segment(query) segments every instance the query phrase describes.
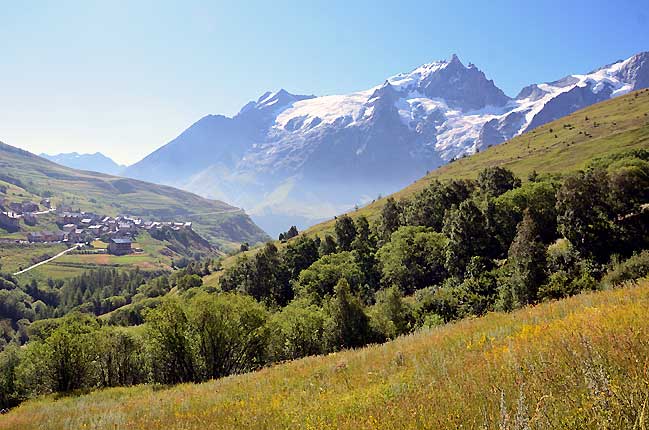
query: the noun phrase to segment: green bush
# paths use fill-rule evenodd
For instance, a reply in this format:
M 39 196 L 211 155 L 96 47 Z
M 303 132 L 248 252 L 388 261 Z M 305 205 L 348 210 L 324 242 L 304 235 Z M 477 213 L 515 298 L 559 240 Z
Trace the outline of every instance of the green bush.
M 602 279 L 603 286 L 608 287 L 612 287 L 620 284 L 626 281 L 634 280 L 645 277 L 649 275 L 649 250 L 644 250 L 623 262 L 615 264 L 613 266 Z

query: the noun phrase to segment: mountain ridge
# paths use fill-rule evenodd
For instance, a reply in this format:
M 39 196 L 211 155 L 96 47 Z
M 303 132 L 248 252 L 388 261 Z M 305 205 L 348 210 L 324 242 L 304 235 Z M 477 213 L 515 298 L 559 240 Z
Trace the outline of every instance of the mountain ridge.
M 207 196 L 224 199 L 247 208 L 256 221 L 272 233 L 286 229 L 281 216 L 302 217 L 301 227 L 367 202 L 379 195 L 396 191 L 431 170 L 465 154 L 470 154 L 499 143 L 584 107 L 649 85 L 649 53 L 644 52 L 588 73 L 571 75 L 555 81 L 527 86 L 514 98 L 507 96 L 475 64 L 464 65 L 455 54 L 450 59 L 425 64 L 405 73 L 400 73 L 369 89 L 344 95 L 314 96 L 293 95 L 282 89 L 273 93 L 266 92 L 255 102 L 249 102 L 233 117 L 205 116 L 169 143 L 124 171 L 127 176 L 173 185 Z M 275 218 L 273 225 L 264 223 L 264 218 Z
M 119 164 L 107 156 L 100 152 L 90 153 L 85 153 L 71 152 L 69 153 L 48 154 L 44 153 L 39 154 L 40 157 L 45 158 L 58 164 L 75 169 L 91 171 L 113 175 L 118 175 L 128 166 Z

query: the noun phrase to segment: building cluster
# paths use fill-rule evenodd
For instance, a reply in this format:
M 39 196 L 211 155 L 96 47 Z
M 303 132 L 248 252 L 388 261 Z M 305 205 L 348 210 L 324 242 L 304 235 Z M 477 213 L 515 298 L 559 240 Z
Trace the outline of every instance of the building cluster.
M 108 242 L 108 252 L 112 254 L 121 255 L 132 252 L 131 245 L 135 236 L 141 231 L 159 230 L 164 228 L 168 228 L 176 231 L 192 229 L 192 222 L 177 222 L 145 221 L 141 218 L 122 215 L 115 217 L 100 215 L 89 212 L 65 210 L 59 209 L 56 215 L 56 223 L 61 230 L 56 232 L 48 231 L 28 232 L 27 241 L 32 243 L 57 242 L 77 243 L 86 242 L 99 238 Z M 38 223 L 39 204 L 28 201 L 18 203 L 0 199 L 0 227 L 10 231 L 19 231 L 21 218 L 26 225 L 34 226 Z M 40 203 L 46 210 L 53 211 L 50 200 L 44 198 Z
M 145 221 L 138 217 L 122 216 L 113 217 L 107 216 L 103 216 L 88 212 L 73 212 L 65 211 L 57 214 L 57 222 L 66 236 L 64 240 L 71 242 L 79 242 L 89 238 L 132 238 L 137 234 L 139 230 L 147 230 L 160 229 L 167 227 L 177 231 L 183 229 L 192 229 L 192 222 L 167 222 Z
M 38 218 L 37 213 L 39 212 L 40 208 L 39 204 L 32 201 L 14 202 L 10 202 L 7 198 L 0 199 L 0 227 L 10 231 L 19 231 L 21 218 L 26 225 L 35 226 L 38 222 Z M 39 203 L 48 210 L 51 209 L 51 203 L 49 199 L 44 199 Z
M 85 242 L 100 238 L 108 242 L 107 252 L 116 255 L 123 255 L 132 252 L 131 246 L 134 238 L 139 232 L 167 228 L 177 231 L 185 229 L 192 229 L 192 222 L 169 222 L 145 221 L 139 217 L 121 216 L 113 217 L 100 215 L 88 212 L 60 211 L 57 215 L 57 223 L 61 229 L 61 233 L 48 234 L 48 232 L 28 235 L 29 242 L 58 241 L 72 243 Z

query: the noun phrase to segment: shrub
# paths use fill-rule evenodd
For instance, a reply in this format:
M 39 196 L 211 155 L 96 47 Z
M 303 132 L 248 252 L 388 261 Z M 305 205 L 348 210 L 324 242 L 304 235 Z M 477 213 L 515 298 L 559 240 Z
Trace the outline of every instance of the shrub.
M 607 273 L 602 280 L 603 287 L 611 287 L 623 283 L 624 281 L 635 280 L 649 275 L 649 250 L 645 250 L 640 253 L 633 256 L 623 262 L 615 264 L 613 266 Z

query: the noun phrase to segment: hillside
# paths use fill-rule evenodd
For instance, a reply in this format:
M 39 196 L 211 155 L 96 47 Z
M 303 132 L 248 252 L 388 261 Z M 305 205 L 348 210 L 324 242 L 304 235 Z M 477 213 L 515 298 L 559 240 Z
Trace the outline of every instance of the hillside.
M 584 294 L 572 298 L 523 309 L 509 314 L 493 313 L 483 317 L 423 331 L 382 345 L 300 360 L 267 368 L 254 373 L 230 377 L 198 385 L 183 385 L 163 389 L 147 386 L 109 389 L 78 397 L 48 398 L 26 402 L 0 419 L 0 429 L 121 428 L 139 429 L 270 428 L 315 428 L 319 429 L 488 428 L 512 429 L 529 428 L 643 428 L 649 394 L 644 370 L 649 364 L 649 320 L 644 316 L 649 302 L 649 282 L 641 281 L 639 285 L 610 291 Z
M 168 143 L 124 171 L 125 176 L 176 186 L 209 197 L 222 199 L 246 208 L 257 223 L 274 236 L 294 223 L 301 228 L 368 202 L 378 195 L 397 191 L 430 170 L 459 157 L 481 151 L 585 107 L 649 86 L 649 52 L 643 52 L 587 72 L 582 70 L 554 81 L 529 85 L 513 97 L 508 96 L 476 65 L 462 63 L 456 54 L 449 59 L 427 63 L 405 73 L 398 73 L 352 93 L 318 96 L 293 94 L 283 89 L 262 94 L 257 100 L 246 103 L 235 116 L 206 115 Z
M 15 195 L 22 194 L 26 197 L 37 196 L 51 196 L 54 203 L 61 203 L 74 208 L 109 215 L 127 214 L 152 219 L 166 221 L 192 221 L 196 231 L 215 245 L 226 247 L 242 242 L 256 243 L 267 239 L 266 234 L 240 209 L 219 201 L 203 198 L 191 193 L 166 186 L 157 185 L 137 180 L 117 177 L 93 172 L 76 170 L 58 165 L 28 152 L 0 143 L 0 184 L 13 184 L 12 191 Z
M 645 89 L 594 105 L 549 123 L 499 145 L 494 146 L 471 156 L 465 157 L 433 170 L 424 177 L 392 195 L 397 200 L 410 197 L 422 190 L 433 180 L 464 179 L 475 179 L 481 170 L 490 166 L 500 166 L 508 168 L 524 180 L 534 171 L 543 174 L 559 174 L 577 170 L 584 167 L 591 159 L 627 149 L 649 148 L 649 90 Z M 376 220 L 389 195 L 355 211 L 349 212 L 350 217 L 363 216 Z M 335 221 L 331 220 L 314 226 L 304 231 L 311 235 L 332 231 Z

